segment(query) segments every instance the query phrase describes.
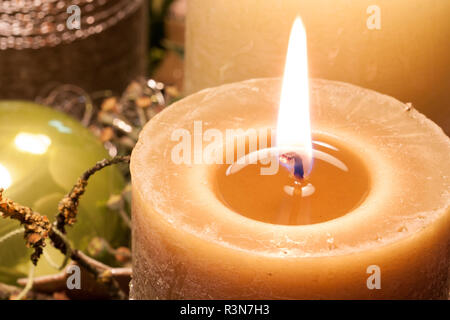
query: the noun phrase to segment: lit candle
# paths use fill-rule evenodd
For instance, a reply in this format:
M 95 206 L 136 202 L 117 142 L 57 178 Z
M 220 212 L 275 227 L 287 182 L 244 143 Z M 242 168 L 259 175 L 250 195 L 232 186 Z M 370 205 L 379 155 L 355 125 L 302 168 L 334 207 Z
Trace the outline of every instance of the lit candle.
M 289 225 L 311 224 L 327 221 L 345 214 L 358 205 L 367 194 L 369 187 L 369 181 L 367 172 L 362 164 L 355 160 L 354 155 L 334 141 L 332 145 L 315 140 L 315 151 L 311 135 L 309 107 L 309 91 L 306 52 L 306 35 L 299 19 L 296 19 L 291 35 L 280 102 L 275 147 L 262 149 L 247 155 L 226 168 L 226 172 L 220 172 L 217 177 L 218 190 L 226 204 L 237 212 L 253 219 L 265 222 Z M 269 174 L 258 176 L 265 169 L 251 158 L 258 160 L 278 161 L 286 170 L 278 170 L 276 175 Z M 317 136 L 318 139 L 328 141 L 329 138 Z M 316 170 L 312 171 L 313 162 Z M 234 153 L 234 147 L 229 149 Z
M 390 95 L 404 102 L 410 102 L 450 134 L 450 89 L 450 65 L 448 61 L 450 26 L 448 22 L 450 1 L 431 1 L 424 4 L 423 0 L 374 1 L 370 0 L 346 1 L 318 0 L 311 1 L 280 0 L 189 0 L 188 5 L 186 42 L 185 89 L 188 94 L 204 88 L 253 78 L 281 76 L 291 23 L 296 15 L 302 16 L 308 33 L 310 76 L 348 82 Z
M 311 80 L 308 90 L 305 34 L 300 22 L 295 22 L 282 83 L 279 79 L 250 80 L 201 91 L 178 102 L 147 123 L 133 152 L 131 164 L 133 203 L 133 277 L 131 295 L 134 299 L 213 299 L 408 298 L 446 298 L 448 293 L 448 259 L 449 227 L 450 141 L 436 125 L 414 110 L 391 97 L 345 83 L 322 80 Z M 270 134 L 276 126 L 276 137 Z M 312 117 L 312 132 L 308 119 Z

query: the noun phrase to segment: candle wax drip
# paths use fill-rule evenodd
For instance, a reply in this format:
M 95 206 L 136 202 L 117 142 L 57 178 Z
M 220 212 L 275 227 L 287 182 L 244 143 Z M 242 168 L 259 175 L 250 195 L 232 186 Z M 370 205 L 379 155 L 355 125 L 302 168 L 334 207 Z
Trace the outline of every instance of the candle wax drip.
M 302 167 L 297 159 L 290 154 L 285 153 L 279 158 L 280 162 L 279 170 L 274 175 L 261 175 L 261 168 L 268 168 L 267 162 L 262 161 L 247 165 L 240 169 L 230 172 L 230 165 L 224 165 L 219 168 L 217 180 L 217 193 L 222 202 L 235 212 L 251 219 L 273 224 L 288 225 L 304 225 L 320 223 L 338 218 L 350 212 L 360 205 L 366 197 L 370 188 L 370 181 L 368 171 L 363 162 L 352 152 L 347 150 L 335 141 L 331 143 L 320 141 L 314 142 L 314 166 L 310 174 L 306 178 L 302 173 Z

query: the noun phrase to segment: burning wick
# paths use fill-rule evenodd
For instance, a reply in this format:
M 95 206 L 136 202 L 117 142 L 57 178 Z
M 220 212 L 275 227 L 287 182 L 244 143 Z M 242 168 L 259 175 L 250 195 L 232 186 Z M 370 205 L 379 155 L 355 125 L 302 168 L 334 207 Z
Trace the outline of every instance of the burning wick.
M 291 172 L 294 179 L 293 185 L 289 186 L 284 186 L 285 193 L 291 196 L 301 196 L 302 198 L 310 196 L 315 193 L 315 189 L 312 184 L 305 181 L 305 174 L 303 160 L 299 154 L 295 152 L 287 152 L 279 156 L 279 163 L 281 164 Z
M 293 152 L 289 152 L 281 155 L 279 158 L 280 163 L 286 167 L 291 168 L 293 168 L 293 173 L 294 177 L 300 180 L 304 180 L 304 170 L 303 161 L 301 157 L 297 153 Z
M 308 158 L 305 153 L 303 148 L 289 147 L 278 147 L 266 148 L 252 152 L 240 158 L 228 167 L 225 174 L 228 176 L 236 173 L 243 169 L 250 164 L 257 164 L 259 160 L 268 159 L 280 163 L 291 175 L 294 180 L 291 185 L 284 186 L 284 192 L 290 196 L 295 196 L 300 195 L 304 198 L 315 194 L 315 188 L 308 180 L 310 171 L 308 162 Z M 341 170 L 347 172 L 349 168 L 343 162 L 332 155 L 322 151 L 312 149 L 313 158 L 327 162 L 332 165 Z M 261 168 L 261 175 L 272 175 L 278 173 L 273 171 L 272 166 L 269 166 L 267 173 L 263 173 L 264 167 Z

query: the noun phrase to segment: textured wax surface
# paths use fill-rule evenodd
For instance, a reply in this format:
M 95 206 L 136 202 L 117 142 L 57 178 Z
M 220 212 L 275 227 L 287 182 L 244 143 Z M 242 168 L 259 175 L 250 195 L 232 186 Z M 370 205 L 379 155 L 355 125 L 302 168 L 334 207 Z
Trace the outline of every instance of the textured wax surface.
M 320 224 L 290 227 L 266 224 L 248 219 L 230 210 L 216 197 L 213 178 L 218 165 L 177 165 L 170 161 L 171 148 L 179 142 L 169 140 L 174 128 L 192 129 L 194 120 L 203 120 L 204 129 L 265 128 L 275 127 L 281 83 L 279 79 L 259 79 L 204 90 L 175 104 L 160 114 L 146 126 L 133 153 L 131 167 L 133 183 L 134 259 L 133 298 L 142 298 L 437 298 L 447 295 L 450 167 L 450 142 L 439 127 L 414 110 L 390 97 L 344 83 L 321 80 L 311 81 L 312 131 L 333 136 L 357 153 L 370 169 L 372 185 L 366 201 L 352 212 L 340 218 Z M 368 290 L 366 286 L 366 268 L 371 264 L 379 265 L 383 271 L 383 290 Z

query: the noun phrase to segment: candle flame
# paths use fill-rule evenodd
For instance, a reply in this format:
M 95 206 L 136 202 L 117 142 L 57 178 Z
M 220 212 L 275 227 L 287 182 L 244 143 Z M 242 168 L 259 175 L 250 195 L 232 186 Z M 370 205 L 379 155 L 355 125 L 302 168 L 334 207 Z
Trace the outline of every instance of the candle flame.
M 276 144 L 278 148 L 284 149 L 301 150 L 301 155 L 306 174 L 310 173 L 312 166 L 313 153 L 311 131 L 310 116 L 309 81 L 308 77 L 307 50 L 307 42 L 305 29 L 299 16 L 295 21 L 293 25 L 290 37 L 285 67 L 277 127 Z

